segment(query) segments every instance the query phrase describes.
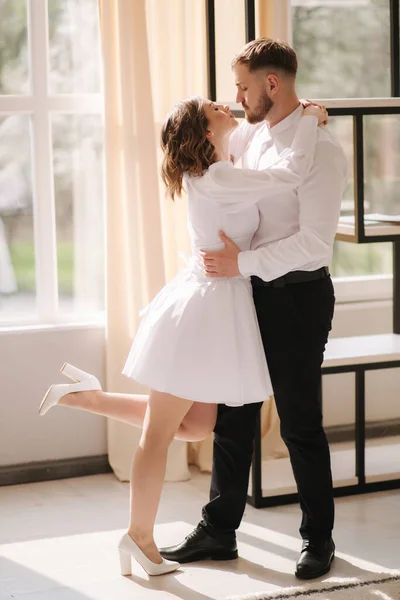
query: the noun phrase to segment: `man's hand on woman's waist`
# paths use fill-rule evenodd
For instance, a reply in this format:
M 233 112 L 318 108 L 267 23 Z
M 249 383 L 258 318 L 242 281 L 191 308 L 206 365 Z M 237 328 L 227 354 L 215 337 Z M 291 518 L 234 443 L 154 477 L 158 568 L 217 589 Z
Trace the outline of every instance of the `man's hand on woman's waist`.
M 241 251 L 239 247 L 222 231 L 219 232 L 221 240 L 224 244 L 224 249 L 217 251 L 200 251 L 200 255 L 204 266 L 204 273 L 209 277 L 221 277 L 230 278 L 235 277 L 241 274 L 238 265 L 238 256 Z

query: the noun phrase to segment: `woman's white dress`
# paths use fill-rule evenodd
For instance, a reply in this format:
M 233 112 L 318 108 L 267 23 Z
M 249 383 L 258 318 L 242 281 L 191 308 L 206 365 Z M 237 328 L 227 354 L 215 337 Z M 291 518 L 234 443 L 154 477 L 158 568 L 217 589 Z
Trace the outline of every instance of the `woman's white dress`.
M 235 169 L 231 163 L 223 161 L 213 164 L 202 177 L 185 177 L 188 206 L 188 222 L 192 251 L 189 267 L 183 270 L 159 292 L 146 309 L 123 370 L 123 374 L 152 389 L 194 401 L 238 406 L 266 400 L 273 392 L 254 306 L 250 279 L 240 276 L 233 278 L 210 278 L 205 275 L 199 255 L 199 250 L 217 250 L 223 247 L 218 234 L 221 229 L 243 250 L 249 250 L 252 238 L 259 225 L 258 200 L 272 197 L 277 193 L 297 187 L 307 174 L 312 164 L 317 132 L 317 119 L 313 117 L 302 117 L 291 149 L 285 151 L 276 163 L 264 171 Z

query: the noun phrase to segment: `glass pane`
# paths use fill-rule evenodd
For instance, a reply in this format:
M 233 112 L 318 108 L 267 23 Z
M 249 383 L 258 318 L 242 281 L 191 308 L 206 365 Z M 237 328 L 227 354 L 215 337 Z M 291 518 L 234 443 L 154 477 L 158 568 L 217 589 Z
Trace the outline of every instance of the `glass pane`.
M 292 14 L 293 44 L 299 59 L 298 88 L 300 97 L 314 98 L 375 97 L 390 96 L 390 29 L 389 0 L 292 0 Z
M 377 213 L 388 215 L 400 215 L 400 115 L 373 115 L 364 117 L 364 148 L 365 198 L 364 208 L 366 214 Z
M 55 94 L 84 93 L 97 93 L 101 91 L 100 78 L 100 52 L 98 6 L 98 0 L 48 0 L 49 20 L 49 59 L 50 63 L 49 84 L 50 93 Z
M 26 0 L 0 0 L 0 94 L 27 94 L 29 90 L 28 59 L 27 32 L 27 11 Z
M 105 301 L 104 292 L 104 204 L 103 181 L 103 129 L 101 116 L 95 115 L 67 115 L 57 114 L 52 117 L 54 163 L 57 252 L 60 310 L 64 312 L 84 313 L 104 310 Z
M 354 163 L 353 140 L 353 118 L 350 116 L 340 116 L 338 117 L 329 117 L 329 128 L 339 141 L 343 149 L 347 159 L 348 177 L 346 188 L 343 197 L 341 208 L 341 216 L 350 215 L 354 215 Z
M 7 321 L 24 316 L 31 316 L 36 310 L 35 259 L 33 227 L 33 211 L 31 177 L 30 132 L 30 121 L 28 116 L 0 116 L 0 321 Z
M 343 241 L 335 241 L 333 257 L 330 267 L 333 277 L 340 277 L 383 274 L 392 274 L 392 246 L 391 242 L 381 243 L 355 244 Z
M 335 240 L 333 258 L 330 266 L 333 277 L 343 277 L 392 273 L 392 248 L 390 243 L 361 244 L 359 245 Z M 341 209 L 341 217 L 354 218 L 354 175 L 353 130 L 352 117 L 348 116 L 329 117 L 329 127 L 339 140 L 344 150 L 348 164 L 348 182 L 343 197 Z M 372 172 L 367 157 L 369 152 L 370 156 L 376 156 L 376 150 L 381 149 L 381 143 L 375 143 L 378 138 L 374 136 L 374 143 L 366 143 L 365 162 L 366 181 L 376 181 L 372 177 Z M 386 139 L 385 152 L 390 148 L 389 156 L 394 160 L 400 157 L 393 156 L 394 149 L 398 148 L 393 143 L 392 139 Z M 381 168 L 375 178 L 382 177 L 384 172 Z M 382 117 L 365 117 L 365 119 L 375 118 L 382 119 Z M 371 204 L 369 204 L 369 212 L 371 212 Z M 379 184 L 375 183 L 375 188 Z

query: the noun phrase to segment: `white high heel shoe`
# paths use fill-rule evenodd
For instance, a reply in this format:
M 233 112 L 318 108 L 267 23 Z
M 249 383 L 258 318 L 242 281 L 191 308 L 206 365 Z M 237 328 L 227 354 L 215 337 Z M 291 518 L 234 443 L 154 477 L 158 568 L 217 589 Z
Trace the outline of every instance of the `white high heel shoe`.
M 60 372 L 72 380 L 76 382 L 82 381 L 92 376 L 92 375 L 66 362 L 61 368 Z
M 86 373 L 67 363 L 65 363 L 61 370 L 66 375 L 77 382 L 72 384 L 54 384 L 48 389 L 39 407 L 39 415 L 43 416 L 49 409 L 57 404 L 61 398 L 69 393 L 93 390 L 101 390 L 101 385 L 95 376 Z
M 122 575 L 129 575 L 132 573 L 131 564 L 131 559 L 134 558 L 150 576 L 155 576 L 165 574 L 174 571 L 180 567 L 180 563 L 173 561 L 163 559 L 161 563 L 155 563 L 146 557 L 146 556 L 133 540 L 127 532 L 121 539 L 119 543 L 119 549 L 121 572 Z

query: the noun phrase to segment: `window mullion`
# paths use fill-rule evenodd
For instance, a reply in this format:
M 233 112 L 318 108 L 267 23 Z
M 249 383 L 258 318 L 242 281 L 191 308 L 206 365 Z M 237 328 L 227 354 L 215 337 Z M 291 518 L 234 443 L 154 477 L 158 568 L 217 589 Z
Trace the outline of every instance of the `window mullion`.
M 65 95 L 49 96 L 47 99 L 47 105 L 49 113 L 60 111 L 64 113 L 75 113 L 102 114 L 104 111 L 103 105 L 104 105 L 101 94 L 88 94 L 76 95 L 73 94 L 69 95 Z
M 8 95 L 0 96 L 0 114 L 16 114 L 20 113 L 24 114 L 32 112 L 32 96 Z
M 49 46 L 47 6 L 47 0 L 29 0 L 29 33 L 33 116 L 32 123 L 33 133 L 32 137 L 34 216 L 34 229 L 36 268 L 36 287 L 39 322 L 56 322 L 58 309 L 58 288 L 55 209 L 54 194 L 53 163 L 51 131 L 51 116 L 48 110 L 48 64 Z
M 399 0 L 390 0 L 390 34 L 391 64 L 391 92 L 392 96 L 396 97 L 400 96 L 400 41 L 399 39 L 400 35 L 399 12 Z
M 96 114 L 101 114 L 104 112 L 103 105 L 103 100 L 101 94 L 88 94 L 72 95 L 65 95 L 49 96 L 45 99 L 45 105 L 41 108 L 50 113 L 59 111 L 66 112 Z M 21 113 L 23 114 L 32 113 L 34 100 L 31 95 L 21 96 L 23 95 L 8 95 L 0 96 L 0 114 L 16 114 Z

